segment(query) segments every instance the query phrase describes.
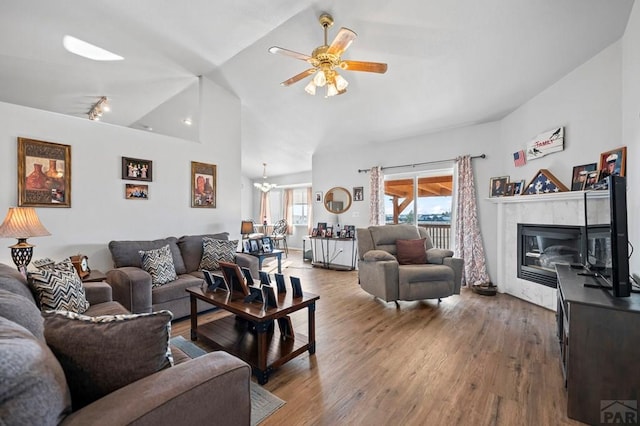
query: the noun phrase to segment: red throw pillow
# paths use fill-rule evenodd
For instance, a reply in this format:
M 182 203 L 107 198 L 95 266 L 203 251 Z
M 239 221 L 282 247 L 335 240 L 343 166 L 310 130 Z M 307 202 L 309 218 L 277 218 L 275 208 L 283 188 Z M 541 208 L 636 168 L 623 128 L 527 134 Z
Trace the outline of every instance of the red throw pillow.
M 400 265 L 419 264 L 427 264 L 427 258 L 425 246 L 426 237 L 422 239 L 406 240 L 396 240 L 397 254 L 397 259 Z

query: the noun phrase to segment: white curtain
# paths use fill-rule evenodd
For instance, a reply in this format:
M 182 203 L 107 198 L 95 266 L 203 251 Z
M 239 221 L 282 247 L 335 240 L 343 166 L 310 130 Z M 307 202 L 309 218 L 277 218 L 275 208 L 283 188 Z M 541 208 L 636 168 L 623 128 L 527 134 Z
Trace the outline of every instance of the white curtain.
M 457 179 L 456 227 L 455 242 L 456 255 L 464 260 L 462 284 L 469 286 L 487 284 L 491 281 L 486 270 L 486 261 L 477 214 L 477 207 L 475 186 L 471 161 L 471 157 L 467 155 L 456 159 L 458 172 Z
M 371 168 L 370 173 L 370 225 L 382 225 L 385 223 L 384 216 L 384 178 L 381 167 L 377 166 Z

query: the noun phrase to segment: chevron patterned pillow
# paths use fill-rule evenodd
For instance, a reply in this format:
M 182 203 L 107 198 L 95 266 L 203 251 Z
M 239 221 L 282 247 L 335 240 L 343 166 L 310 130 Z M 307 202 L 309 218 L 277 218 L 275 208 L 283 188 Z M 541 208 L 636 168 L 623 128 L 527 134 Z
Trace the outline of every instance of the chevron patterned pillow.
M 158 287 L 177 279 L 177 276 L 172 256 L 169 245 L 166 245 L 160 248 L 146 251 L 139 251 L 141 259 L 142 268 L 151 275 L 152 281 L 152 287 Z
M 238 244 L 238 240 L 223 240 L 206 237 L 203 237 L 203 253 L 199 268 L 201 270 L 220 270 L 219 261 L 230 262 L 235 262 L 235 255 Z
M 85 312 L 89 307 L 82 282 L 71 262 L 67 259 L 62 262 L 42 268 L 30 274 L 31 284 L 37 296 L 41 309 L 64 310 L 79 313 Z

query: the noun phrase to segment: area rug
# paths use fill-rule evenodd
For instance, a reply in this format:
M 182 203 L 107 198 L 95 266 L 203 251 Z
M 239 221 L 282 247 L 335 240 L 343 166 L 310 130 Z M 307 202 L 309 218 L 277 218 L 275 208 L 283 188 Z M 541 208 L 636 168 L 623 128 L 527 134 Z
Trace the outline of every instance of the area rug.
M 250 382 L 251 402 L 251 426 L 259 424 L 285 404 L 285 402 L 253 381 Z M 205 354 L 208 352 L 181 336 L 176 336 L 171 339 L 171 343 L 180 349 L 192 358 L 196 358 Z

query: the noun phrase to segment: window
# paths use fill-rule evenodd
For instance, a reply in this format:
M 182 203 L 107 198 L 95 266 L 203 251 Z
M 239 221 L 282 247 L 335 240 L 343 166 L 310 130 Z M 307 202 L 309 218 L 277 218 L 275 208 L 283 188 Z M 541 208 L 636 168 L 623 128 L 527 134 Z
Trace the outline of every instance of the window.
M 292 207 L 292 216 L 293 224 L 301 224 L 306 225 L 308 220 L 309 204 L 307 198 L 307 188 L 293 188 Z
M 438 170 L 438 171 L 390 176 L 385 177 L 384 188 L 385 224 L 397 224 L 402 223 L 413 224 L 426 228 L 436 247 L 449 248 L 450 244 L 450 234 L 452 203 L 452 185 L 453 181 L 452 170 Z

